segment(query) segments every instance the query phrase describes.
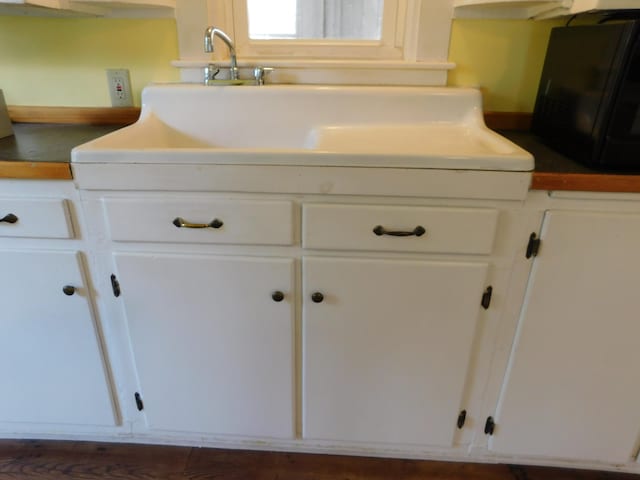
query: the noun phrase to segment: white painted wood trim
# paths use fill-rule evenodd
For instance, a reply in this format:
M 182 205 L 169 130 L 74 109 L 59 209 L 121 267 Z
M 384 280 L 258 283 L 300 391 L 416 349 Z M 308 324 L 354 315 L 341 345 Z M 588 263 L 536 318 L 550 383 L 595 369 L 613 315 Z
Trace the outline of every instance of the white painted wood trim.
M 243 192 L 262 193 L 352 195 L 511 200 L 525 200 L 531 180 L 531 172 L 501 172 L 489 171 L 381 168 L 272 166 L 230 165 L 120 164 L 72 164 L 74 179 L 79 188 L 86 190 L 138 190 Z
M 420 79 L 410 78 L 404 71 L 408 66 L 389 62 L 390 58 L 380 54 L 368 55 L 375 68 L 368 68 L 366 75 L 344 76 L 345 63 L 354 63 L 349 60 L 339 61 L 340 56 L 346 56 L 350 59 L 356 58 L 359 63 L 364 57 L 356 51 L 350 51 L 348 42 L 341 54 L 335 46 L 336 55 L 331 54 L 332 58 L 312 65 L 308 62 L 318 60 L 318 52 L 301 50 L 293 55 L 297 60 L 285 60 L 287 68 L 295 69 L 295 75 L 289 71 L 276 82 L 307 83 L 341 83 L 446 85 L 446 70 L 453 68 L 452 64 L 447 62 L 454 0 L 407 0 L 399 3 L 398 16 L 405 15 L 406 22 L 399 22 L 393 43 L 402 45 L 402 55 L 390 57 L 408 64 L 415 63 L 417 69 L 435 71 Z M 207 25 L 215 25 L 221 28 L 241 45 L 243 41 L 236 37 L 241 33 L 234 22 L 233 0 L 188 0 L 176 0 L 176 15 L 178 31 L 180 59 L 173 64 L 182 70 L 181 76 L 183 81 L 192 82 L 200 81 L 203 73 L 195 71 L 210 62 L 226 61 L 227 53 L 220 49 L 212 56 L 203 52 L 203 35 Z M 247 57 L 248 52 L 239 50 L 240 64 L 264 65 L 282 68 L 285 64 L 268 52 L 261 52 L 259 58 Z M 181 63 L 185 61 L 199 61 L 199 65 Z M 357 68 L 366 66 L 361 64 Z

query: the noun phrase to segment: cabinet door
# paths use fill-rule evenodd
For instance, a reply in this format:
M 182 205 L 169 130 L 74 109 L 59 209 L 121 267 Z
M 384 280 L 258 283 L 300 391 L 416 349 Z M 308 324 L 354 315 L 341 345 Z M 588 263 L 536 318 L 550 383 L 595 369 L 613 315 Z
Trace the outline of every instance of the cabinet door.
M 468 373 L 470 357 L 488 264 L 478 263 L 322 258 L 306 257 L 303 264 L 304 297 L 303 304 L 303 427 L 305 438 L 333 440 L 451 446 Z M 311 298 L 316 291 L 325 297 L 316 304 Z
M 636 369 L 640 362 L 640 298 L 637 281 L 640 270 L 640 215 L 567 212 L 559 211 L 545 214 L 540 253 L 534 263 L 518 333 L 497 413 L 495 434 L 490 443 L 491 449 L 499 453 L 620 462 L 629 461 L 640 430 L 640 385 Z
M 112 399 L 96 327 L 87 295 L 87 287 L 82 274 L 78 256 L 75 252 L 11 251 L 0 251 L 0 289 L 2 301 L 2 313 L 0 317 L 0 375 L 3 385 L 0 401 L 0 422 L 20 422 L 44 424 L 115 425 L 115 420 Z M 63 289 L 67 285 L 75 287 L 73 295 L 64 294 Z
M 295 302 L 293 298 L 294 260 L 286 259 L 174 255 L 116 254 L 116 262 L 147 422 L 150 429 L 268 437 L 292 438 L 294 431 L 294 368 L 293 319 Z M 277 290 L 285 295 L 280 302 L 271 297 Z

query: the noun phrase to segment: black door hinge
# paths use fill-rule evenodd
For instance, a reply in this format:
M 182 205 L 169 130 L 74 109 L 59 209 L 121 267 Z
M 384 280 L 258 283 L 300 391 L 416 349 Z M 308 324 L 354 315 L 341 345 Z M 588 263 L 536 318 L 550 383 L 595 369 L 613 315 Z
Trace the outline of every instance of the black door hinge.
M 144 405 L 140 394 L 141 393 L 135 392 L 134 399 L 135 397 L 136 408 L 137 406 L 138 411 L 142 411 L 144 409 Z
M 466 410 L 462 410 L 459 415 L 457 419 L 457 427 L 458 429 L 462 429 L 464 425 L 466 420 L 467 412 Z
M 484 429 L 484 433 L 487 435 L 493 435 L 495 428 L 495 422 L 492 416 L 489 416 L 486 421 Z
M 482 296 L 481 303 L 481 305 L 485 310 L 488 309 L 491 303 L 493 287 L 492 286 L 488 286 Z
M 540 248 L 541 240 L 537 236 L 534 231 L 530 236 L 526 251 L 526 259 L 537 256 Z
M 115 297 L 119 297 L 121 293 L 120 285 L 115 275 L 116 274 L 112 274 L 110 278 L 111 278 L 111 282 L 113 293 Z

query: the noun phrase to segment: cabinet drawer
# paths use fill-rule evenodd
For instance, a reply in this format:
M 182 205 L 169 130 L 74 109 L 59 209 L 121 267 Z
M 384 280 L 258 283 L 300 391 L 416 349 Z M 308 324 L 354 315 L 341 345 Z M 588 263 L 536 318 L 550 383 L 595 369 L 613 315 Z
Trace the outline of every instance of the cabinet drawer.
M 493 209 L 357 205 L 308 204 L 303 206 L 303 230 L 302 239 L 304 248 L 323 249 L 370 250 L 412 252 L 486 254 L 491 253 L 498 217 L 498 211 Z
M 58 238 L 62 239 L 73 238 L 73 231 L 70 220 L 67 202 L 63 199 L 0 199 L 0 237 L 45 238 Z
M 293 225 L 293 207 L 291 202 L 285 201 L 186 199 L 108 199 L 103 200 L 112 240 L 118 241 L 145 242 L 169 242 L 276 245 L 290 245 L 294 242 Z

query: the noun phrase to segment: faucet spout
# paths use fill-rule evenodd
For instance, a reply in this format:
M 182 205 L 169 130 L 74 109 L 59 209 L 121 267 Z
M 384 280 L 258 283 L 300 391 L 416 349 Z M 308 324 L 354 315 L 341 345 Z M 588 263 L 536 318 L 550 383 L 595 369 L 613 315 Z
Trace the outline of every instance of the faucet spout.
M 204 50 L 206 53 L 210 53 L 214 52 L 214 38 L 217 37 L 221 39 L 228 47 L 230 55 L 230 77 L 233 81 L 238 79 L 238 72 L 236 51 L 232 40 L 225 32 L 212 26 L 211 26 L 206 29 L 204 37 Z

